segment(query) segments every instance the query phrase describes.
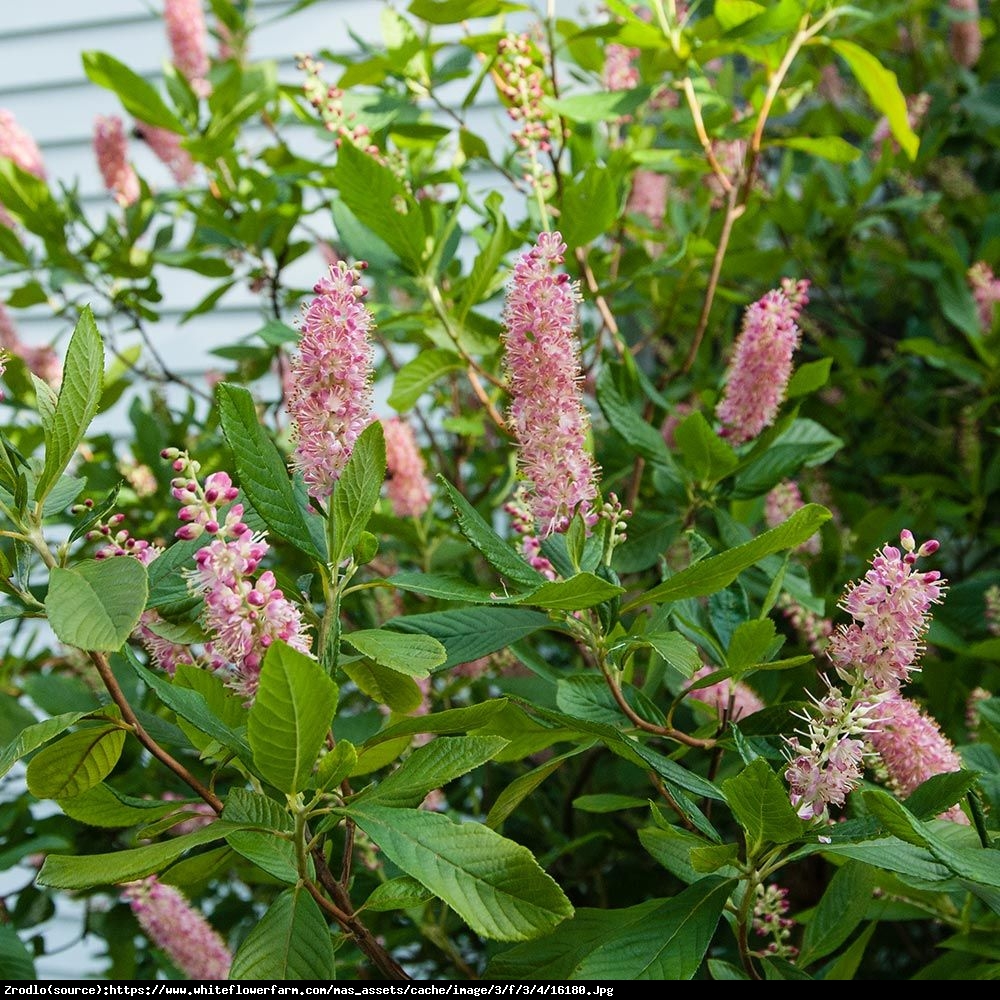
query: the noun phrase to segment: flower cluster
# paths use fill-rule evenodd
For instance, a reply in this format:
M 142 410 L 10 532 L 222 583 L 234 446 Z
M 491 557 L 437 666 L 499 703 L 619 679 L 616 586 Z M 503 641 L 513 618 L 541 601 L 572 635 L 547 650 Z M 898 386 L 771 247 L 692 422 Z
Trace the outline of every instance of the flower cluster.
M 799 952 L 789 941 L 795 921 L 786 916 L 789 909 L 788 890 L 775 884 L 764 885 L 759 882 L 756 887 L 756 898 L 752 921 L 753 930 L 760 936 L 772 938 L 764 951 L 768 955 L 792 960 Z
M 125 207 L 135 203 L 140 195 L 140 187 L 138 177 L 128 158 L 127 140 L 122 120 L 117 116 L 100 116 L 95 120 L 94 137 L 94 149 L 100 171 L 106 188 L 115 198 L 121 206 Z
M 983 44 L 981 30 L 979 22 L 980 8 L 979 0 L 949 0 L 949 8 L 953 15 L 949 28 L 949 50 L 952 57 L 958 65 L 968 68 L 975 66 L 981 56 Z
M 417 446 L 412 427 L 403 418 L 395 417 L 382 421 L 385 438 L 387 475 L 387 492 L 394 514 L 399 517 L 420 517 L 429 507 L 431 496 L 424 460 Z
M 60 384 L 62 376 L 62 363 L 58 354 L 50 345 L 32 346 L 22 341 L 11 317 L 4 305 L 0 301 L 0 347 L 8 357 L 17 356 L 31 372 L 55 388 Z M 2 207 L 0 207 L 0 218 L 2 218 Z
M 984 591 L 984 607 L 986 626 L 991 635 L 1000 636 L 1000 585 L 993 584 Z
M 541 53 L 526 34 L 508 34 L 499 40 L 492 75 L 499 95 L 507 108 L 509 117 L 520 124 L 520 129 L 512 134 L 521 149 L 545 152 L 550 149 L 552 133 L 558 129 L 558 119 L 546 107 L 543 100 L 551 89 L 541 65 Z
M 523 485 L 518 485 L 513 497 L 504 505 L 504 511 L 510 515 L 512 528 L 521 539 L 521 552 L 527 563 L 548 579 L 553 580 L 557 579 L 557 574 L 553 565 L 541 552 L 541 542 L 536 533 L 535 520 L 529 508 L 525 489 Z
M 142 122 L 136 122 L 136 132 L 147 144 L 160 161 L 168 168 L 177 184 L 185 184 L 191 180 L 195 172 L 195 165 L 190 155 L 183 147 L 181 137 L 174 132 Z
M 139 923 L 152 942 L 164 951 L 182 974 L 193 980 L 219 981 L 227 979 L 232 960 L 232 956 L 222 939 L 206 920 L 177 889 L 158 880 L 155 875 L 125 886 L 122 895 L 129 904 Z
M 566 249 L 558 233 L 542 233 L 536 245 L 517 260 L 507 295 L 504 313 L 505 368 L 511 393 L 510 422 L 519 446 L 519 469 L 528 486 L 528 503 L 543 538 L 554 531 L 565 531 L 577 510 L 587 518 L 592 516 L 592 504 L 597 495 L 597 468 L 585 445 L 590 423 L 582 400 L 580 349 L 575 333 L 578 292 L 565 273 L 556 271 Z
M 663 222 L 666 213 L 667 199 L 670 187 L 670 177 L 666 174 L 644 169 L 635 170 L 626 207 L 627 212 L 644 216 L 652 229 L 659 229 Z
M 750 441 L 773 422 L 784 398 L 792 370 L 792 357 L 800 342 L 800 331 L 796 321 L 808 298 L 807 294 L 808 282 L 800 281 L 768 293 L 746 310 L 741 331 L 736 341 L 733 357 L 725 378 L 725 391 L 715 413 L 723 426 L 721 434 L 737 445 Z
M 298 61 L 298 68 L 306 74 L 303 90 L 306 97 L 320 116 L 327 130 L 336 136 L 337 145 L 346 140 L 367 153 L 380 162 L 384 162 L 381 150 L 371 140 L 371 133 L 368 126 L 358 121 L 356 113 L 346 110 L 343 102 L 344 92 L 340 87 L 326 85 L 320 77 L 324 68 L 322 63 L 307 55 L 301 55 Z
M 803 606 L 787 592 L 782 592 L 776 602 L 776 607 L 781 611 L 800 639 L 814 654 L 819 655 L 825 652 L 830 637 L 834 631 L 832 621 Z
M 9 159 L 21 170 L 41 179 L 45 179 L 45 170 L 40 150 L 32 136 L 20 126 L 13 114 L 8 110 L 0 108 L 0 158 Z M 13 221 L 0 202 L 0 225 L 13 226 Z
M 316 296 L 305 310 L 301 322 L 302 334 L 297 355 L 291 365 L 287 408 L 295 426 L 297 442 L 292 465 L 302 473 L 309 495 L 321 501 L 329 497 L 351 454 L 357 437 L 370 421 L 372 404 L 371 389 L 373 354 L 369 336 L 373 323 L 371 314 L 362 301 L 367 291 L 360 282 L 363 263 L 354 268 L 339 260 L 315 286 Z
M 640 84 L 640 76 L 634 61 L 640 56 L 640 49 L 610 42 L 605 48 L 605 61 L 603 73 L 603 81 L 606 91 L 625 91 L 632 90 Z
M 994 307 L 1000 300 L 1000 279 L 996 278 L 991 268 L 983 261 L 978 261 L 967 271 L 967 280 L 976 304 L 980 326 L 984 333 L 988 333 L 993 329 Z
M 209 62 L 207 51 L 207 28 L 201 0 L 165 0 L 164 16 L 168 38 L 172 53 L 174 66 L 188 81 L 195 93 L 200 97 L 207 97 L 211 92 L 211 86 L 208 80 Z

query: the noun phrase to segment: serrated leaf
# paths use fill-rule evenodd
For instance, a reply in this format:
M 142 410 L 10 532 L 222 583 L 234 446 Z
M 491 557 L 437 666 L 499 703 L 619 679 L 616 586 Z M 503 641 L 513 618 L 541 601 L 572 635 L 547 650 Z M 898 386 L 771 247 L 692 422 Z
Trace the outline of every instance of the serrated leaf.
M 831 880 L 805 929 L 801 951 L 800 964 L 804 967 L 832 953 L 844 943 L 864 917 L 871 905 L 872 895 L 877 883 L 875 870 L 871 866 L 854 861 L 849 861 L 838 869 Z
M 573 908 L 557 884 L 539 866 L 529 850 L 476 823 L 456 823 L 444 815 L 416 810 L 389 808 L 365 803 L 350 806 L 346 811 L 393 862 L 443 900 L 478 934 L 496 940 L 525 940 L 547 932 L 573 913 Z
M 975 771 L 961 771 L 934 775 L 915 789 L 904 801 L 904 806 L 920 820 L 929 820 L 944 812 L 957 803 L 978 783 L 979 776 Z
M 360 661 L 341 664 L 342 668 L 361 691 L 376 702 L 388 706 L 394 713 L 407 714 L 417 709 L 423 701 L 423 693 L 411 677 L 373 662 Z
M 576 719 L 583 719 L 626 728 L 633 725 L 627 720 L 602 676 L 578 675 L 561 679 L 557 682 L 556 699 L 557 707 L 563 712 Z M 663 714 L 649 698 L 639 689 L 627 684 L 622 686 L 622 695 L 637 714 L 651 722 L 661 725 L 666 721 Z
M 532 593 L 518 597 L 514 603 L 553 610 L 574 611 L 592 607 L 609 600 L 625 592 L 624 588 L 611 583 L 589 572 L 580 572 L 566 580 L 545 583 Z
M 45 603 L 48 618 L 53 630 L 62 642 L 83 650 L 116 651 L 123 646 L 138 622 L 146 603 L 148 586 L 145 566 L 135 559 L 121 557 L 102 560 L 84 560 L 67 569 L 52 567 Z
M 401 590 L 430 596 L 443 600 L 483 604 L 492 604 L 496 597 L 495 593 L 487 588 L 470 583 L 460 577 L 441 574 L 429 574 L 414 571 L 398 573 L 386 579 L 386 583 Z
M 690 860 L 693 870 L 700 874 L 710 874 L 725 868 L 730 868 L 737 862 L 739 855 L 739 845 L 730 843 L 726 844 L 709 845 L 692 848 L 690 852 Z
M 101 396 L 104 371 L 104 347 L 89 306 L 83 309 L 67 349 L 58 401 L 45 435 L 46 450 L 44 468 L 36 483 L 35 492 L 36 503 L 43 500 L 71 460 L 97 411 Z
M 684 460 L 684 464 L 696 482 L 706 485 L 715 484 L 733 471 L 740 462 L 734 450 L 716 434 L 700 411 L 694 411 L 674 429 L 674 440 Z
M 434 898 L 433 894 L 417 880 L 409 876 L 400 876 L 383 883 L 375 888 L 364 903 L 361 909 L 376 912 L 385 912 L 402 909 L 408 909 L 420 906 Z
M 727 651 L 727 663 L 730 669 L 740 671 L 761 662 L 773 644 L 776 634 L 774 622 L 766 618 L 742 622 L 732 634 Z
M 763 758 L 757 758 L 744 768 L 738 775 L 723 782 L 721 787 L 726 800 L 744 831 L 749 855 L 753 855 L 766 843 L 786 844 L 802 835 L 803 825 L 791 804 L 786 787 Z
M 844 60 L 876 109 L 885 115 L 893 136 L 911 161 L 915 159 L 919 146 L 919 139 L 910 126 L 905 98 L 901 90 L 895 73 L 888 69 L 870 52 L 856 43 L 845 39 L 834 39 L 829 44 Z
M 290 833 L 293 827 L 293 821 L 287 810 L 278 803 L 266 796 L 243 789 L 235 788 L 228 793 L 222 817 L 225 821 L 262 827 L 269 832 L 261 832 L 246 830 L 232 833 L 226 838 L 229 845 L 238 853 L 278 880 L 293 885 L 299 880 L 295 848 L 291 840 L 277 836 L 276 832 Z
M 610 793 L 599 793 L 588 795 L 580 796 L 573 800 L 572 804 L 575 809 L 586 812 L 602 814 L 637 808 L 645 808 L 648 804 L 648 800 L 632 796 Z
M 89 713 L 84 711 L 66 713 L 33 725 L 28 726 L 22 730 L 16 739 L 0 750 L 0 777 L 8 773 L 15 763 L 27 754 L 52 740 Z
M 388 624 L 391 628 L 410 633 L 420 633 L 432 636 L 443 644 L 447 652 L 447 658 L 440 668 L 445 669 L 456 664 L 469 662 L 509 646 L 541 629 L 553 625 L 548 616 L 537 611 L 510 607 L 479 607 L 457 609 L 402 617 L 391 620 Z
M 669 467 L 673 465 L 673 460 L 661 433 L 645 421 L 624 398 L 618 388 L 613 370 L 606 366 L 599 374 L 596 385 L 598 404 L 612 428 L 640 455 L 649 461 Z
M 546 582 L 544 577 L 520 558 L 468 502 L 443 476 L 439 476 L 454 510 L 462 533 L 500 575 L 524 586 L 535 588 Z
M 387 727 L 367 740 L 364 746 L 371 746 L 384 741 L 419 733 L 446 734 L 468 732 L 486 725 L 506 707 L 508 703 L 506 698 L 497 698 L 466 707 L 451 709 L 410 719 L 403 720 Z
M 260 423 L 252 395 L 243 387 L 223 382 L 219 384 L 216 391 L 222 428 L 234 458 L 241 488 L 256 511 L 272 531 L 315 559 L 324 559 L 324 555 L 314 539 L 306 519 L 307 515 L 289 477 L 285 463 L 271 439 Z
M 21 941 L 15 929 L 8 925 L 0 925 L 0 965 L 6 981 L 34 981 L 36 977 L 36 971 L 32 955 Z
M 90 81 L 115 93 L 125 109 L 139 121 L 183 135 L 184 128 L 153 86 L 124 64 L 107 53 L 95 51 L 86 51 L 82 54 L 83 68 Z
M 331 750 L 326 753 L 320 760 L 316 774 L 316 789 L 325 789 L 337 786 L 352 773 L 358 759 L 357 748 L 347 740 L 339 739 Z
M 831 162 L 844 164 L 853 162 L 859 158 L 861 151 L 841 137 L 836 135 L 817 137 L 797 136 L 771 140 L 767 145 L 778 146 L 798 150 L 827 160 Z
M 463 369 L 464 365 L 460 358 L 452 351 L 441 349 L 423 350 L 413 359 L 405 364 L 395 375 L 392 391 L 387 401 L 389 405 L 399 413 L 408 412 L 431 386 L 447 373 Z
M 385 629 L 357 630 L 342 635 L 343 641 L 379 665 L 411 677 L 427 677 L 430 671 L 444 663 L 447 656 L 445 648 L 438 640 L 430 636 L 419 634 L 403 634 Z
M 87 728 L 63 737 L 42 749 L 28 764 L 26 776 L 29 791 L 39 799 L 71 798 L 96 786 L 111 772 L 118 761 L 124 746 L 125 730 L 116 726 Z
M 827 509 L 815 504 L 807 504 L 780 525 L 743 544 L 715 556 L 709 557 L 679 572 L 661 584 L 630 602 L 623 610 L 629 610 L 647 603 L 659 603 L 710 594 L 728 585 L 743 571 L 773 553 L 795 547 L 810 538 L 820 526 L 832 516 Z
M 60 807 L 70 818 L 90 826 L 111 829 L 130 827 L 155 821 L 183 808 L 183 803 L 175 801 L 162 801 L 136 798 L 123 795 L 104 783 L 100 783 L 72 798 L 59 800 Z
M 334 952 L 330 932 L 319 906 L 303 886 L 286 889 L 268 908 L 264 916 L 246 937 L 233 959 L 229 975 L 230 980 L 267 980 L 271 981 L 300 980 L 328 981 L 335 978 Z
M 131 849 L 86 856 L 48 855 L 37 877 L 37 883 L 54 889 L 73 890 L 93 888 L 97 886 L 114 885 L 142 878 L 159 871 L 192 848 L 219 840 L 234 832 L 246 829 L 246 825 L 217 821 L 201 830 L 159 843 Z
M 359 794 L 352 804 L 362 801 L 397 808 L 415 807 L 420 804 L 431 790 L 438 788 L 494 758 L 509 743 L 504 738 L 493 736 L 441 737 L 413 752 L 399 768 L 392 772 L 380 782 Z
M 650 646 L 663 659 L 686 678 L 690 678 L 702 665 L 700 654 L 697 647 L 680 633 L 675 631 L 648 633 L 638 637 L 639 641 Z
M 350 555 L 369 521 L 375 506 L 378 502 L 386 471 L 385 443 L 381 424 L 376 421 L 364 429 L 355 442 L 350 456 L 334 489 L 331 503 L 335 540 L 331 561 L 337 564 Z
M 257 693 L 248 717 L 247 735 L 255 764 L 265 778 L 281 791 L 292 794 L 306 787 L 320 749 L 331 726 L 338 699 L 337 687 L 317 662 L 278 639 L 269 647 L 262 663 Z

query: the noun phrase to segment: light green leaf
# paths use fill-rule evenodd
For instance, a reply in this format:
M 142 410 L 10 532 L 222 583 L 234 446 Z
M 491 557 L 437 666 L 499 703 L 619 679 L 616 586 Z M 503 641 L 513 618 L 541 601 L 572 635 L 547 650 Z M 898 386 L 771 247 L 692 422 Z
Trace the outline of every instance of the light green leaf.
M 700 880 L 701 874 L 695 870 L 691 863 L 692 852 L 708 846 L 704 839 L 677 827 L 665 824 L 661 826 L 642 827 L 638 831 L 640 843 L 652 857 L 668 871 L 686 884 L 691 884 Z M 718 872 L 732 878 L 738 874 L 736 868 Z M 654 806 L 654 819 L 657 807 Z
M 74 820 L 95 827 L 111 829 L 135 826 L 155 821 L 172 813 L 183 810 L 185 803 L 174 801 L 164 802 L 159 800 L 141 799 L 125 795 L 106 784 L 100 783 L 81 794 L 59 801 L 60 808 Z
M 294 793 L 306 787 L 320 749 L 331 726 L 338 699 L 337 687 L 316 661 L 279 640 L 269 647 L 263 661 L 256 698 L 249 712 L 247 735 L 255 764 L 265 778 L 281 791 Z
M 545 582 L 545 578 L 522 559 L 512 549 L 454 487 L 443 477 L 439 476 L 454 510 L 462 533 L 500 575 L 511 581 L 529 587 L 536 588 Z
M 616 701 L 603 677 L 581 674 L 560 679 L 557 683 L 556 702 L 559 710 L 576 719 L 584 719 L 623 728 L 631 727 Z M 625 699 L 637 714 L 651 722 L 661 725 L 666 721 L 663 714 L 649 698 L 638 688 L 625 684 L 621 687 Z
M 734 631 L 727 650 L 727 663 L 729 668 L 735 671 L 740 671 L 761 662 L 774 643 L 776 632 L 774 623 L 768 618 L 742 622 Z
M 650 87 L 636 87 L 621 91 L 600 91 L 576 94 L 560 99 L 548 98 L 545 103 L 559 115 L 573 121 L 587 123 L 603 121 L 613 121 L 632 113 L 649 97 Z
M 403 720 L 387 727 L 367 740 L 365 747 L 403 736 L 419 733 L 446 734 L 467 732 L 485 726 L 509 704 L 505 698 L 496 698 L 466 707 L 451 709 L 410 719 Z
M 385 912 L 402 909 L 409 909 L 420 906 L 433 899 L 434 895 L 417 880 L 409 876 L 400 876 L 383 883 L 375 888 L 360 909 L 378 912 Z
M 581 177 L 565 184 L 563 190 L 562 213 L 560 220 L 560 233 L 571 252 L 610 231 L 620 212 L 617 178 L 608 167 L 592 161 L 586 167 Z M 621 98 L 625 92 L 631 100 L 639 88 L 602 96 Z
M 569 758 L 581 752 L 582 748 L 576 748 L 568 752 L 553 758 L 508 783 L 503 789 L 490 809 L 486 819 L 486 825 L 493 829 L 498 829 L 520 804 L 529 795 L 537 788 Z
M 624 610 L 629 610 L 647 603 L 659 603 L 710 594 L 728 585 L 743 571 L 773 553 L 797 546 L 812 536 L 822 523 L 830 519 L 830 511 L 816 504 L 807 504 L 782 524 L 735 548 L 705 559 L 681 571 L 661 584 L 630 602 Z
M 422 594 L 444 600 L 483 604 L 492 604 L 496 598 L 495 592 L 468 582 L 460 577 L 441 574 L 429 574 L 414 572 L 400 572 L 388 578 L 385 582 L 401 590 Z
M 731 869 L 737 861 L 739 856 L 739 845 L 731 843 L 702 846 L 690 849 L 690 860 L 693 870 L 700 874 L 709 874 L 717 872 L 721 869 Z
M 363 791 L 352 803 L 364 802 L 397 808 L 415 807 L 420 804 L 430 790 L 442 787 L 454 779 L 493 759 L 509 742 L 497 736 L 464 736 L 439 738 L 413 752 L 399 768 L 392 772 L 379 783 Z
M 822 158 L 835 163 L 845 164 L 855 161 L 861 155 L 861 151 L 841 137 L 836 135 L 818 137 L 796 136 L 771 140 L 768 145 L 794 149 Z
M 573 808 L 586 812 L 602 814 L 636 808 L 645 808 L 648 804 L 648 800 L 632 796 L 610 793 L 603 793 L 580 796 L 572 801 Z
M 394 809 L 362 803 L 345 810 L 395 864 L 446 902 L 478 935 L 497 940 L 525 940 L 547 932 L 573 913 L 573 908 L 557 884 L 539 866 L 529 850 L 476 823 L 456 823 L 444 815 L 415 810 Z
M 85 711 L 78 711 L 63 714 L 36 724 L 28 726 L 21 731 L 16 739 L 0 750 L 0 777 L 8 773 L 12 766 L 24 756 L 53 739 L 89 713 Z
M 118 884 L 142 878 L 159 871 L 189 850 L 221 839 L 234 832 L 247 829 L 246 825 L 217 821 L 202 829 L 161 843 L 103 854 L 79 856 L 48 855 L 37 877 L 37 883 L 54 889 L 75 890 Z
M 786 397 L 790 399 L 806 395 L 823 387 L 828 381 L 833 359 L 828 357 L 817 361 L 805 363 L 797 367 L 790 379 L 786 393 Z
M 115 93 L 125 109 L 139 121 L 183 135 L 184 128 L 153 86 L 124 64 L 107 53 L 96 51 L 86 51 L 82 53 L 83 68 L 90 81 Z
M 459 663 L 466 663 L 511 645 L 541 629 L 553 625 L 547 615 L 527 609 L 508 607 L 478 607 L 457 609 L 402 617 L 391 620 L 388 624 L 394 629 L 433 636 L 445 646 L 447 658 L 440 668 L 444 669 Z
M 146 569 L 138 560 L 123 557 L 101 560 L 87 560 L 77 563 L 70 569 L 55 567 L 51 570 L 45 605 L 50 624 L 59 639 L 68 645 L 84 650 L 116 651 L 122 647 L 138 622 L 146 603 L 147 593 Z
M 298 886 L 284 891 L 268 908 L 264 916 L 246 937 L 234 957 L 229 976 L 230 980 L 267 980 L 272 981 L 299 980 L 329 981 L 335 978 L 334 952 L 330 932 L 319 906 L 304 887 Z
M 875 869 L 868 865 L 854 861 L 848 861 L 834 874 L 805 929 L 799 963 L 804 967 L 832 953 L 844 943 L 864 917 L 871 905 L 873 892 L 876 887 Z
M 255 510 L 275 534 L 292 543 L 303 552 L 316 559 L 324 559 L 323 552 L 313 537 L 303 505 L 296 495 L 284 461 L 273 442 L 260 423 L 253 397 L 244 387 L 223 382 L 219 384 L 216 391 L 222 428 L 233 455 L 241 487 Z
M 501 266 L 504 254 L 512 243 L 512 234 L 502 210 L 502 197 L 495 192 L 487 197 L 485 206 L 494 224 L 492 233 L 471 267 L 469 275 L 462 285 L 460 298 L 456 310 L 456 318 L 463 323 L 470 312 L 484 297 L 490 297 L 504 279 Z
M 459 356 L 452 351 L 441 349 L 423 350 L 395 374 L 392 391 L 387 401 L 390 406 L 400 413 L 409 412 L 427 389 L 428 389 L 444 375 L 452 371 L 461 370 L 465 367 Z
M 794 475 L 803 467 L 813 467 L 829 460 L 843 447 L 844 442 L 814 421 L 806 419 L 796 419 L 764 450 L 749 461 L 736 476 L 734 495 L 739 498 L 751 498 L 765 493 L 782 480 Z
M 5 980 L 14 982 L 33 981 L 37 978 L 33 957 L 21 941 L 15 929 L 8 925 L 0 925 L 0 967 L 3 971 Z
M 82 729 L 46 746 L 28 764 L 26 776 L 29 791 L 39 799 L 71 798 L 99 784 L 112 770 L 117 763 L 124 745 L 125 729 L 115 726 Z
M 581 572 L 566 580 L 547 582 L 531 593 L 518 597 L 514 603 L 554 610 L 574 611 L 592 607 L 624 593 L 624 588 L 611 583 L 589 572 Z
M 36 503 L 42 501 L 68 465 L 97 411 L 102 391 L 104 368 L 104 348 L 89 306 L 83 309 L 68 346 L 57 405 L 45 434 L 46 451 L 44 468 L 36 483 L 35 494 Z
M 324 789 L 337 786 L 352 773 L 358 759 L 357 748 L 347 740 L 339 739 L 331 750 L 321 757 L 316 774 L 316 789 Z
M 803 825 L 791 804 L 786 787 L 763 758 L 756 758 L 737 775 L 723 782 L 722 791 L 737 820 L 743 828 L 746 839 L 748 855 L 755 855 L 765 843 L 788 843 L 802 835 Z
M 372 662 L 360 661 L 341 664 L 342 668 L 361 691 L 376 702 L 388 706 L 394 713 L 407 714 L 415 710 L 423 702 L 423 695 L 416 683 L 410 676 Z
M 261 794 L 234 787 L 227 795 L 222 816 L 224 821 L 259 827 L 267 831 L 245 830 L 229 834 L 226 841 L 238 853 L 281 882 L 293 885 L 299 880 L 295 848 L 291 840 L 276 835 L 280 833 L 290 833 L 294 823 L 287 810 L 275 801 Z
M 674 439 L 684 459 L 684 464 L 696 482 L 706 485 L 715 484 L 733 471 L 740 462 L 734 450 L 715 433 L 702 413 L 696 410 L 683 420 L 674 430 Z
M 426 677 L 432 669 L 444 663 L 447 655 L 445 648 L 436 638 L 421 634 L 402 634 L 383 629 L 371 629 L 342 634 L 343 641 L 376 663 L 387 668 L 412 677 Z
M 654 649 L 658 655 L 686 678 L 690 678 L 702 665 L 698 649 L 692 642 L 676 631 L 646 633 L 637 639 Z
M 857 44 L 846 39 L 835 39 L 830 42 L 831 47 L 843 58 L 877 110 L 885 116 L 894 137 L 910 160 L 915 160 L 919 146 L 919 140 L 909 123 L 905 98 L 901 90 L 895 73 L 888 69 L 871 53 Z
M 335 541 L 331 562 L 339 563 L 350 555 L 370 519 L 375 506 L 378 502 L 386 471 L 385 443 L 381 424 L 375 420 L 358 436 L 350 456 L 334 489 L 331 503 Z

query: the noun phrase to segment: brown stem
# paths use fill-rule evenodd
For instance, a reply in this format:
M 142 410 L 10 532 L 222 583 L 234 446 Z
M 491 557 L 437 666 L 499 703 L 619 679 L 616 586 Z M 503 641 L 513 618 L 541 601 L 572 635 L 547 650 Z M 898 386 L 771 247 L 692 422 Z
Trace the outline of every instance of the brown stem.
M 682 826 L 692 832 L 696 831 L 694 825 L 678 804 L 667 788 L 659 775 L 651 771 L 649 775 L 652 782 L 656 788 L 659 795 L 663 798 L 670 808 L 674 810 L 679 818 Z
M 724 190 L 728 194 L 734 186 L 731 180 L 719 163 L 714 153 L 711 141 L 706 131 L 699 104 L 696 97 L 691 79 L 686 76 L 683 82 L 683 90 L 694 122 L 696 133 L 701 144 L 709 164 Z
M 112 672 L 105 654 L 95 651 L 90 651 L 89 656 L 96 668 L 106 689 L 121 712 L 124 721 L 130 725 L 137 739 L 152 755 L 172 771 L 219 814 L 223 812 L 223 801 L 196 778 L 178 761 L 159 745 L 143 728 Z
M 583 247 L 577 247 L 575 254 L 588 289 L 594 297 L 594 302 L 601 316 L 605 327 L 611 333 L 618 355 L 622 356 L 624 352 L 618 325 L 605 297 L 600 292 L 596 278 L 588 262 L 586 252 Z

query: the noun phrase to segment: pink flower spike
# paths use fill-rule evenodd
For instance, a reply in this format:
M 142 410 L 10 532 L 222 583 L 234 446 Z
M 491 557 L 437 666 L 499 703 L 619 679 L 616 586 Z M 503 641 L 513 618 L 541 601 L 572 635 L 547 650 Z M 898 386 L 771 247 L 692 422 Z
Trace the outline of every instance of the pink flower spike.
M 166 129 L 149 125 L 143 122 L 136 122 L 136 129 L 141 138 L 145 141 L 156 156 L 167 167 L 178 184 L 185 184 L 193 178 L 196 169 L 194 161 L 181 144 L 181 136 Z
M 165 0 L 164 16 L 168 38 L 171 48 L 175 67 L 187 79 L 195 93 L 200 97 L 207 97 L 211 92 L 211 86 L 208 81 L 209 61 L 207 50 L 207 28 L 201 0 Z
M 562 262 L 566 247 L 558 233 L 541 233 L 537 243 L 516 262 L 504 310 L 505 367 L 511 394 L 510 422 L 519 446 L 519 468 L 528 488 L 527 501 L 543 538 L 555 531 L 565 531 L 575 513 L 580 510 L 586 518 L 592 515 L 592 504 L 597 496 L 597 467 L 585 444 L 591 422 L 582 401 L 580 348 L 576 335 L 575 307 L 580 294 L 565 273 L 554 271 Z
M 774 421 L 785 394 L 792 370 L 792 356 L 800 342 L 800 331 L 795 322 L 807 301 L 806 282 L 797 282 L 793 300 L 783 291 L 771 291 L 747 308 L 728 371 L 723 396 L 715 412 L 723 427 L 721 434 L 736 445 L 752 440 Z
M 399 416 L 381 421 L 385 437 L 387 473 L 387 493 L 396 517 L 421 517 L 430 505 L 431 496 L 424 460 L 417 446 L 412 427 Z
M 95 121 L 94 147 L 100 171 L 107 189 L 123 207 L 133 204 L 140 196 L 139 180 L 128 158 L 127 142 L 122 121 L 118 116 L 105 117 L 100 115 Z
M 43 180 L 45 179 L 46 173 L 39 148 L 31 135 L 19 125 L 12 113 L 5 109 L 0 109 L 0 158 L 10 159 L 21 170 Z

